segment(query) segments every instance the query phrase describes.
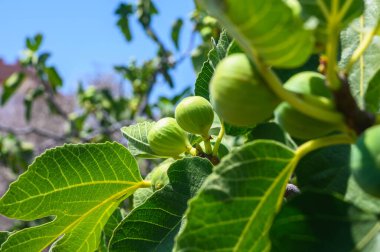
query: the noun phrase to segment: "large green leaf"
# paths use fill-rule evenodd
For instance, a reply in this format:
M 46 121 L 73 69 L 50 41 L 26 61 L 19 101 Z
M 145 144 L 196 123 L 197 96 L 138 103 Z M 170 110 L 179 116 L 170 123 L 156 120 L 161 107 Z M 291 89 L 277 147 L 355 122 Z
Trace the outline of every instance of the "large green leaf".
M 223 31 L 220 36 L 218 43 L 212 48 L 208 54 L 208 60 L 204 63 L 200 73 L 198 74 L 195 85 L 195 95 L 203 97 L 208 100 L 210 100 L 209 88 L 209 84 L 213 75 L 215 68 L 219 62 L 226 56 L 228 47 L 231 43 L 231 39 L 225 31 Z
M 205 182 L 199 194 L 190 201 L 190 207 L 187 214 L 187 221 L 183 230 L 177 238 L 175 251 L 268 251 L 270 247 L 268 232 L 275 214 L 278 210 L 283 200 L 284 191 L 295 164 L 294 153 L 287 147 L 277 142 L 266 140 L 260 140 L 236 149 L 222 160 Z
M 363 56 L 354 66 L 349 75 L 350 86 L 354 96 L 361 107 L 369 109 L 373 112 L 379 112 L 379 102 L 380 98 L 376 97 L 378 83 L 375 77 L 380 70 L 380 38 L 377 36 L 369 47 L 365 52 Z M 380 1 L 378 0 L 365 0 L 365 11 L 363 17 L 356 20 L 341 34 L 342 48 L 342 54 L 341 67 L 345 66 L 350 59 L 353 53 L 363 39 L 367 31 L 375 26 L 379 19 Z
M 277 67 L 284 68 L 292 68 L 302 65 L 309 57 L 312 52 L 314 45 L 314 39 L 311 31 L 305 29 L 303 21 L 298 15 L 295 7 L 285 4 L 292 1 L 274 0 L 259 1 L 243 0 L 198 0 L 197 2 L 218 19 L 225 27 L 230 34 L 238 41 L 242 48 L 248 55 L 257 54 L 264 59 L 267 64 Z
M 350 145 L 338 145 L 320 149 L 319 149 L 308 154 L 301 159 L 296 168 L 297 182 L 301 190 L 312 189 L 327 192 L 335 192 L 343 195 L 346 193 L 348 181 L 350 174 Z
M 121 128 L 121 131 L 123 135 L 128 141 L 128 148 L 134 156 L 137 156 L 147 158 L 159 158 L 153 151 L 150 147 L 147 138 L 149 132 L 155 123 L 156 122 L 152 122 L 144 121 L 145 122 L 135 124 L 130 126 Z
M 119 208 L 118 207 L 110 217 L 107 222 L 102 233 L 101 238 L 101 242 L 98 249 L 99 252 L 104 252 L 108 251 L 108 244 L 112 236 L 113 232 L 123 219 L 123 214 L 121 209 Z
M 328 195 L 312 193 L 305 193 L 294 199 L 284 206 L 282 210 L 276 218 L 271 229 L 272 251 L 314 252 L 329 251 L 340 252 L 353 251 L 380 251 L 380 221 L 376 215 L 368 214 L 338 198 Z
M 364 7 L 364 0 L 349 0 L 351 1 L 343 0 L 298 0 L 302 7 L 303 14 L 308 18 L 312 16 L 317 18 L 321 27 L 326 27 L 329 19 L 334 19 L 335 21 L 340 23 L 340 28 L 347 26 L 353 19 L 361 15 L 363 11 Z M 334 1 L 337 5 L 336 11 L 334 11 Z
M 39 157 L 35 161 L 19 179 L 11 185 L 8 191 L 0 200 L 0 213 L 8 217 L 27 221 L 34 220 L 49 216 L 55 216 L 54 220 L 46 224 L 22 230 L 12 234 L 2 246 L 0 251 L 40 251 L 54 242 L 52 251 L 93 251 L 98 248 L 102 229 L 111 215 L 122 201 L 137 189 L 146 186 L 140 175 L 136 161 L 124 146 L 116 143 L 68 145 L 49 150 Z
M 380 111 L 380 68 L 377 72 L 369 82 L 368 85 L 367 91 L 365 95 L 365 99 L 366 109 L 367 110 L 371 112 L 376 113 Z
M 345 197 L 345 199 L 351 202 L 358 207 L 366 211 L 371 213 L 380 214 L 380 199 L 366 193 L 357 183 L 355 179 L 351 176 L 348 181 L 347 191 Z
M 121 223 L 115 231 L 110 246 L 111 251 L 171 251 L 174 244 L 174 238 L 179 230 L 187 205 L 187 201 L 196 193 L 205 179 L 212 172 L 212 165 L 207 159 L 195 158 L 186 158 L 173 163 L 168 170 L 168 175 L 171 183 L 162 189 L 157 191 L 152 195 L 142 204 L 131 212 L 129 216 Z

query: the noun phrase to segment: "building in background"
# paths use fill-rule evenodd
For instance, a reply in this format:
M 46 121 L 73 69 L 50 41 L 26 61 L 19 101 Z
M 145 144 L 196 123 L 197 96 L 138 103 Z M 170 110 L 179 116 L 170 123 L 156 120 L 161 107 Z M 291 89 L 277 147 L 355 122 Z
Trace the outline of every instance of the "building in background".
M 8 135 L 11 131 L 24 132 L 17 136 L 24 142 L 30 143 L 35 154 L 39 154 L 48 147 L 54 144 L 54 140 L 34 133 L 32 129 L 35 128 L 60 135 L 64 133 L 66 127 L 62 118 L 51 114 L 43 98 L 37 99 L 33 104 L 31 120 L 28 122 L 25 118 L 24 98 L 28 91 L 39 84 L 37 79 L 32 72 L 27 72 L 25 80 L 6 104 L 2 108 L 0 105 L 0 135 Z M 21 67 L 18 62 L 12 63 L 7 63 L 0 59 L 0 96 L 3 91 L 2 86 L 5 80 L 14 73 L 20 71 Z M 9 169 L 0 165 L 0 197 L 5 191 L 8 187 L 9 183 L 17 178 Z M 74 110 L 75 102 L 72 96 L 57 95 L 57 101 L 64 111 L 68 112 Z M 0 216 L 0 230 L 8 230 L 12 225 L 12 221 Z

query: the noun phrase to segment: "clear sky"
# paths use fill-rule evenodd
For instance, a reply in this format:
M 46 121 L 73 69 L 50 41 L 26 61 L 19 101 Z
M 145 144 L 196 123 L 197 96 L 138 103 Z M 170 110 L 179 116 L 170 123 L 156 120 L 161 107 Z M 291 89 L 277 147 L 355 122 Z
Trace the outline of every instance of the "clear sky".
M 144 35 L 139 25 L 133 21 L 131 25 L 134 38 L 133 43 L 127 43 L 116 26 L 117 17 L 114 12 L 121 0 L 67 0 L 63 1 L 41 0 L 0 0 L 0 57 L 11 63 L 15 61 L 24 47 L 25 38 L 39 32 L 44 35 L 43 50 L 53 53 L 49 62 L 56 66 L 63 78 L 65 83 L 64 92 L 70 92 L 75 91 L 79 80 L 83 80 L 98 73 L 111 73 L 114 65 L 126 64 L 133 57 L 140 62 L 153 56 L 157 49 Z M 170 28 L 176 17 L 183 17 L 185 22 L 181 37 L 181 44 L 184 51 L 188 46 L 191 27 L 189 17 L 194 5 L 192 0 L 179 1 L 171 0 L 156 0 L 155 2 L 160 12 L 153 22 L 155 28 L 161 37 L 168 45 L 172 46 L 170 35 Z M 195 79 L 195 75 L 191 67 L 191 62 L 187 59 L 175 72 L 175 79 L 178 86 L 176 91 L 181 90 L 186 86 L 192 85 Z M 160 88 L 156 89 L 155 96 L 159 94 L 168 94 L 173 93 L 160 84 Z M 135 0 L 123 1 L 130 2 Z

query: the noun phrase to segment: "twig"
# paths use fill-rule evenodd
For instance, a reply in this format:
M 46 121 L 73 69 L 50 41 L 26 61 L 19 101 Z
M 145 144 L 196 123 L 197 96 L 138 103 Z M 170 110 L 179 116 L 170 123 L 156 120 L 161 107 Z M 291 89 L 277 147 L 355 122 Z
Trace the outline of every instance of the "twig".
M 345 118 L 346 124 L 358 134 L 362 133 L 365 130 L 370 127 L 375 123 L 376 119 L 374 115 L 366 111 L 360 110 L 350 90 L 348 79 L 348 77 L 345 73 L 339 76 L 341 84 L 341 89 L 333 91 L 333 93 L 337 110 L 343 114 Z
M 46 97 L 48 101 L 54 108 L 57 114 L 67 121 L 69 120 L 69 118 L 67 114 L 60 106 L 56 101 L 54 92 L 49 83 L 44 80 L 41 78 L 39 78 L 43 87 L 46 92 Z
M 65 140 L 66 138 L 64 135 L 60 136 L 48 131 L 33 127 L 17 128 L 1 125 L 0 126 L 0 131 L 1 131 L 15 135 L 25 135 L 34 134 L 47 138 L 53 139 L 59 141 Z
M 197 34 L 196 25 L 194 25 L 190 38 L 189 44 L 187 49 L 183 52 L 175 62 L 175 65 L 177 65 L 184 61 L 186 58 L 190 56 L 195 44 L 196 34 Z
M 89 141 L 98 135 L 103 134 L 112 134 L 118 131 L 124 126 L 130 125 L 136 123 L 134 122 L 136 121 L 132 120 L 127 119 L 129 120 L 124 120 L 113 124 L 111 127 L 105 128 L 100 127 L 100 128 L 95 130 L 89 135 L 85 137 L 81 137 L 80 140 L 84 142 L 88 142 Z

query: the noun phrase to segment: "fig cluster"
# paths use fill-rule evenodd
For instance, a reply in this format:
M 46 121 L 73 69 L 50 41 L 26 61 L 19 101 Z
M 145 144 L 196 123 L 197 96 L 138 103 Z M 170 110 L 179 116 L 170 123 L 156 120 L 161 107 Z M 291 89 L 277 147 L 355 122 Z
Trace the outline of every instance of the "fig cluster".
M 197 96 L 184 98 L 178 105 L 175 111 L 175 118 L 166 117 L 160 120 L 152 127 L 148 134 L 148 142 L 152 150 L 158 155 L 166 157 L 174 157 L 176 158 L 183 153 L 187 152 L 191 154 L 196 154 L 196 149 L 193 148 L 188 138 L 188 133 L 199 135 L 205 139 L 209 139 L 209 130 L 214 120 L 214 112 L 212 106 L 205 98 Z

